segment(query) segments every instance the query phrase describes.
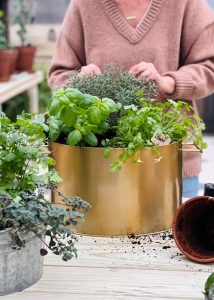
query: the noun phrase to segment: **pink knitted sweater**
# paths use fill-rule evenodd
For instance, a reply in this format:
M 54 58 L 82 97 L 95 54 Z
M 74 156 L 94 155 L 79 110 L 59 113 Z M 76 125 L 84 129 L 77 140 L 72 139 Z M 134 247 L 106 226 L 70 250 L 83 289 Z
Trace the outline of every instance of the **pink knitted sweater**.
M 51 87 L 63 86 L 70 72 L 70 71 L 92 63 L 103 69 L 106 64 L 121 66 L 128 70 L 134 65 L 142 61 L 153 63 L 161 75 L 171 76 L 175 79 L 176 87 L 171 99 L 180 99 L 193 101 L 208 95 L 214 91 L 214 13 L 204 0 L 151 0 L 150 5 L 140 23 L 134 29 L 124 18 L 114 0 L 72 0 L 62 26 L 49 72 L 49 83 Z M 183 172 L 185 177 L 196 176 L 200 171 L 200 155 L 188 152 L 184 154 Z

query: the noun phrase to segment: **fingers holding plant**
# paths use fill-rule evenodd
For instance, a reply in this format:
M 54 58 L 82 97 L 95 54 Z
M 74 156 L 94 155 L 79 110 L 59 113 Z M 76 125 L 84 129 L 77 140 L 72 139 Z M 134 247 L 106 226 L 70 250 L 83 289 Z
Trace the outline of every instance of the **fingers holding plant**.
M 97 65 L 93 64 L 90 64 L 82 67 L 80 72 L 80 76 L 86 76 L 95 75 L 93 74 L 99 75 L 101 74 L 101 70 L 100 69 Z
M 144 79 L 145 77 L 149 80 L 155 81 L 157 85 L 159 93 L 162 94 L 171 94 L 174 92 L 175 88 L 175 81 L 172 77 L 168 76 L 161 76 L 154 65 L 155 64 L 144 62 L 142 62 L 138 64 L 133 66 L 129 71 L 130 74 L 136 77 Z

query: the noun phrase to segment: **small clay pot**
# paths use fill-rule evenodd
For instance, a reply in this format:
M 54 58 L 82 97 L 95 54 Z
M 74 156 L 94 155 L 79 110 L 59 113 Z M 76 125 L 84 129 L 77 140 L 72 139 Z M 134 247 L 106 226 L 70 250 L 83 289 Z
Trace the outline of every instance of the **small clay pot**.
M 5 49 L 0 51 L 0 82 L 5 82 L 9 80 L 10 79 L 11 71 L 11 63 L 13 55 L 12 50 L 9 49 Z
M 19 72 L 21 72 L 26 71 L 30 73 L 34 72 L 33 69 L 33 64 L 35 56 L 36 50 L 36 48 L 31 46 L 28 46 L 24 47 L 20 47 L 16 48 L 18 49 L 17 70 Z
M 185 256 L 191 260 L 201 263 L 209 263 L 214 262 L 214 198 L 207 196 L 202 196 L 198 197 L 192 198 L 184 203 L 178 210 L 174 218 L 173 223 L 173 236 L 176 243 L 178 247 Z

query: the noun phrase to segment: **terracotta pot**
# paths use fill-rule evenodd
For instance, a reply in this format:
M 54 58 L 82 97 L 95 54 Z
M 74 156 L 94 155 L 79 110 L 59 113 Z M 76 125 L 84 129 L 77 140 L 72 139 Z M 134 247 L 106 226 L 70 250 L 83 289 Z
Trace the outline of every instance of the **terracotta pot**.
M 11 62 L 13 54 L 12 55 L 12 50 L 8 49 L 5 49 L 0 51 L 0 82 L 5 82 L 9 80 L 10 79 L 11 69 Z
M 173 225 L 173 233 L 174 239 L 178 247 L 185 256 L 191 260 L 201 263 L 209 263 L 214 262 L 214 198 L 207 196 L 199 196 L 191 199 L 185 202 L 178 210 L 174 218 Z
M 14 50 L 10 50 L 12 51 L 11 64 L 10 73 L 11 75 L 15 73 L 16 69 L 17 62 L 18 56 L 18 50 L 16 49 L 12 49 Z
M 18 54 L 17 67 L 17 71 L 19 72 L 26 71 L 30 73 L 34 72 L 32 66 L 33 68 L 34 57 L 35 59 L 36 48 L 31 46 L 27 46 L 25 47 L 18 47 Z

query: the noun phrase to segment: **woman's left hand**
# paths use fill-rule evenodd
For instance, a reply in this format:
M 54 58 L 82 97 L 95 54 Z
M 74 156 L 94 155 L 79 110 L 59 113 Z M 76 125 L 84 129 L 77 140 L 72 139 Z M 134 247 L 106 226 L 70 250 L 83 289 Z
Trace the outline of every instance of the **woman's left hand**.
M 162 94 L 173 94 L 173 93 L 175 89 L 175 80 L 170 76 L 161 76 L 154 65 L 151 63 L 142 62 L 138 64 L 133 66 L 129 71 L 130 74 L 139 78 L 147 78 L 148 80 L 152 80 L 156 81 L 158 88 L 159 93 Z

